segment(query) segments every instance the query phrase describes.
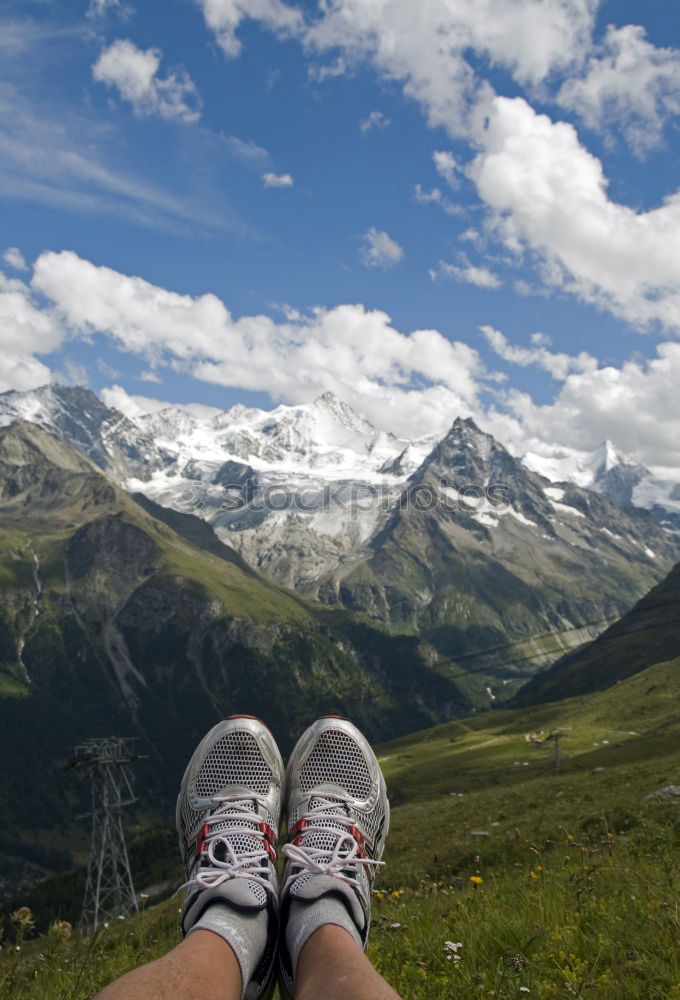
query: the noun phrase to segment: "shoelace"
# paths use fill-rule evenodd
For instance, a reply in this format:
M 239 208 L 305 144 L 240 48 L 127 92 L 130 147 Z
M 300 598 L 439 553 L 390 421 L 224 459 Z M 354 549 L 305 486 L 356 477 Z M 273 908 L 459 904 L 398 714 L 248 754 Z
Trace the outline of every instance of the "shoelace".
M 229 822 L 229 828 L 205 833 L 200 853 L 207 856 L 207 863 L 199 867 L 195 875 L 179 887 L 176 893 L 193 886 L 204 888 L 214 888 L 233 878 L 243 878 L 254 881 L 270 893 L 275 894 L 277 890 L 265 876 L 270 872 L 269 866 L 258 864 L 263 858 L 268 858 L 268 852 L 264 845 L 265 835 L 259 826 L 259 820 L 251 805 L 253 799 L 237 799 L 216 796 L 211 800 L 217 805 L 223 805 L 205 819 L 204 826 L 209 828 L 221 823 Z M 246 852 L 235 852 L 230 839 L 239 835 L 260 839 L 263 848 Z M 226 855 L 224 859 L 215 857 L 216 848 L 224 848 Z M 251 825 L 238 825 L 240 818 L 247 819 Z
M 336 837 L 336 842 L 332 850 L 286 843 L 282 849 L 284 855 L 297 870 L 288 876 L 283 887 L 284 892 L 305 872 L 330 875 L 348 884 L 358 890 L 362 890 L 357 878 L 347 874 L 347 870 L 353 870 L 357 875 L 362 866 L 380 866 L 384 862 L 358 856 L 359 846 L 356 839 L 349 829 L 356 824 L 351 815 L 341 810 L 346 806 L 352 806 L 352 799 L 334 794 L 333 796 L 314 796 L 316 803 L 304 816 L 304 835 L 319 833 Z M 349 827 L 346 831 L 337 829 L 337 824 Z M 333 825 L 322 824 L 323 819 L 332 821 Z

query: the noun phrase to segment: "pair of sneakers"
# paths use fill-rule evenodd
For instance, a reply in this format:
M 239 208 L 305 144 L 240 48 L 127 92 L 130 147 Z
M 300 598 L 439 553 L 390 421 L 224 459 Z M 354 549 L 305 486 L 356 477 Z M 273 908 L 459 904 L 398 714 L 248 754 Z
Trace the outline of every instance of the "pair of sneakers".
M 184 773 L 177 805 L 177 822 L 187 879 L 183 887 L 189 891 L 181 914 L 184 935 L 198 928 L 217 929 L 210 916 L 225 906 L 232 939 L 225 935 L 240 962 L 245 1000 L 264 1000 L 273 991 L 278 956 L 279 978 L 283 997 L 292 997 L 299 944 L 309 932 L 309 914 L 321 924 L 329 907 L 342 916 L 326 920 L 344 924 L 365 949 L 370 921 L 370 894 L 389 826 L 389 808 L 384 781 L 377 759 L 363 735 L 349 721 L 333 716 L 319 718 L 303 733 L 293 750 L 286 770 L 271 731 L 259 720 L 250 716 L 233 716 L 215 726 L 199 744 Z M 281 820 L 285 821 L 289 838 L 283 849 L 285 864 L 280 889 L 276 867 L 276 847 Z M 261 937 L 255 962 L 247 960 L 254 929 Z

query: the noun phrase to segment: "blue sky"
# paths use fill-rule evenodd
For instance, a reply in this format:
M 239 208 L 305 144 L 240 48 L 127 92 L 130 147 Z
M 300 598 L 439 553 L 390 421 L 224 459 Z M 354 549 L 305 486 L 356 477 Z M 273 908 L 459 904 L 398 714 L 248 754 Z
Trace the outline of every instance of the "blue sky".
M 376 423 L 407 437 L 444 429 L 458 414 L 472 415 L 517 453 L 591 449 L 606 437 L 657 470 L 680 479 L 680 196 L 679 192 L 680 22 L 677 1 L 519 0 L 338 0 L 326 5 L 265 0 L 40 0 L 8 1 L 0 24 L 0 181 L 5 275 L 0 286 L 0 390 L 27 390 L 51 380 L 84 383 L 130 413 L 165 402 L 212 405 L 300 403 L 329 388 Z

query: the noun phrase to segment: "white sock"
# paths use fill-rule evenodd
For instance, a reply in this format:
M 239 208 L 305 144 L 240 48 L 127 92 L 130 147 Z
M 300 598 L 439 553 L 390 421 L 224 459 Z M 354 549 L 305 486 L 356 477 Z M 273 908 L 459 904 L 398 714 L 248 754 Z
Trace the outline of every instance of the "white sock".
M 234 952 L 240 966 L 242 982 L 242 997 L 259 964 L 263 957 L 267 943 L 269 924 L 267 909 L 238 909 L 226 902 L 216 900 L 210 904 L 190 930 L 189 934 L 197 930 L 208 930 L 222 937 L 230 946 Z
M 338 897 L 326 894 L 311 901 L 292 900 L 290 907 L 286 929 L 286 946 L 290 955 L 292 968 L 295 973 L 302 948 L 311 935 L 323 925 L 330 924 L 339 926 L 346 930 L 363 950 L 364 945 L 360 934 L 343 901 Z

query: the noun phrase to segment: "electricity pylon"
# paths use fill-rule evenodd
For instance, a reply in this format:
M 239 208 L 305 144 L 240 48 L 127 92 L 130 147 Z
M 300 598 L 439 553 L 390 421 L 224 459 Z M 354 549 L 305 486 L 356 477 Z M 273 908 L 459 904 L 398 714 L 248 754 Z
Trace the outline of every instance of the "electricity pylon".
M 75 755 L 69 767 L 89 770 L 91 786 L 91 812 L 77 818 L 92 818 L 91 843 L 80 927 L 82 933 L 93 933 L 105 922 L 127 916 L 138 910 L 123 829 L 122 809 L 136 801 L 132 788 L 131 779 L 127 766 L 140 757 L 134 750 L 135 738 L 110 737 L 87 740 L 75 747 Z

